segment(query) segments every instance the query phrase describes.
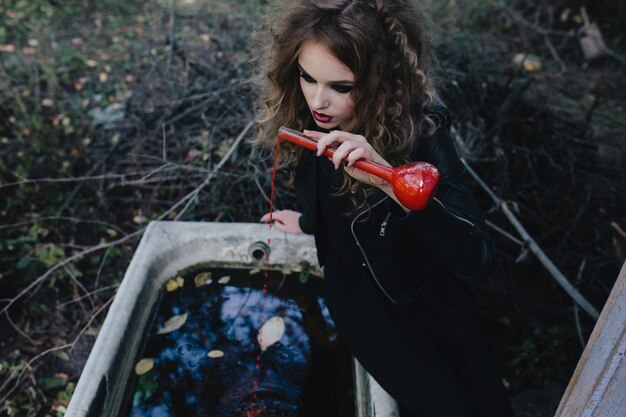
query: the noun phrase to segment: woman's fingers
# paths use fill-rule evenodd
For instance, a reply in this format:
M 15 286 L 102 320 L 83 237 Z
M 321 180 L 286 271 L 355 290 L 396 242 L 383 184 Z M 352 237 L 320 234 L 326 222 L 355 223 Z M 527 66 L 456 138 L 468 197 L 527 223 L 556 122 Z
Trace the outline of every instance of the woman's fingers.
M 284 215 L 283 211 L 278 211 L 278 210 L 271 213 L 271 220 L 275 222 L 282 222 L 284 217 Z M 261 217 L 260 221 L 263 222 L 269 222 L 270 220 L 270 213 L 268 212 Z
M 360 142 L 353 140 L 348 141 L 344 142 L 336 149 L 332 158 L 333 163 L 337 169 L 344 159 L 348 161 L 352 158 L 353 162 L 357 159 L 369 156 L 368 155 L 368 150 L 369 144 L 364 144 Z M 357 151 L 357 155 L 353 156 L 351 155 Z
M 347 159 L 347 166 L 351 167 L 354 163 L 360 159 L 365 158 L 367 157 L 367 153 L 365 149 L 362 147 L 357 148 L 348 154 Z
M 312 138 L 317 141 L 317 156 L 322 155 L 325 149 L 331 145 L 336 147 L 331 160 L 336 170 L 340 164 L 345 163 L 346 172 L 357 180 L 376 186 L 385 185 L 384 181 L 353 166 L 355 162 L 362 159 L 374 161 L 385 166 L 391 166 L 383 157 L 379 155 L 363 136 L 350 133 L 338 130 L 333 131 L 327 134 L 322 132 L 305 130 L 304 135 Z
M 336 130 L 326 134 L 322 132 L 313 131 L 305 130 L 304 133 L 305 135 L 317 140 L 317 156 L 320 156 L 328 146 L 330 146 L 334 144 L 339 145 L 347 141 L 355 141 L 363 143 L 367 143 L 364 137 L 346 132 Z
M 317 131 L 309 130 L 304 130 L 303 133 L 306 136 L 313 139 L 318 140 L 322 137 L 328 134 L 326 133 Z
M 303 233 L 299 225 L 299 217 L 303 214 L 297 211 L 289 210 L 280 210 L 272 213 L 271 219 L 274 225 L 278 229 L 286 233 L 299 234 Z M 265 213 L 261 218 L 260 222 L 270 222 L 270 213 Z

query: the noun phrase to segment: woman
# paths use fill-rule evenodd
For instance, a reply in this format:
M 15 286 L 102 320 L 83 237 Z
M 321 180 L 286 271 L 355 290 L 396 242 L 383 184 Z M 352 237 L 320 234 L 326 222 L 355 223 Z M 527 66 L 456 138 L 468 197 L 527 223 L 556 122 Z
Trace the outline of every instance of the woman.
M 279 165 L 295 173 L 295 187 L 302 211 L 283 210 L 273 213 L 274 226 L 288 233 L 314 233 L 320 263 L 324 268 L 326 301 L 339 333 L 360 363 L 399 403 L 404 415 L 434 417 L 513 416 L 511 408 L 495 367 L 488 338 L 478 324 L 468 283 L 489 273 L 493 249 L 480 211 L 465 183 L 465 171 L 455 151 L 449 129 L 449 114 L 437 101 L 428 73 L 430 61 L 430 38 L 422 14 L 407 0 L 292 0 L 268 17 L 269 23 L 257 144 L 270 151 L 274 148 L 278 127 L 285 125 L 317 140 L 317 154 L 321 155 L 327 146 L 338 147 L 331 161 L 285 142 L 281 145 Z M 427 161 L 439 169 L 441 177 L 434 199 L 424 211 L 413 212 L 401 205 L 387 183 L 352 166 L 359 159 L 372 160 L 388 166 L 398 166 L 413 160 Z M 269 212 L 260 220 L 269 222 Z

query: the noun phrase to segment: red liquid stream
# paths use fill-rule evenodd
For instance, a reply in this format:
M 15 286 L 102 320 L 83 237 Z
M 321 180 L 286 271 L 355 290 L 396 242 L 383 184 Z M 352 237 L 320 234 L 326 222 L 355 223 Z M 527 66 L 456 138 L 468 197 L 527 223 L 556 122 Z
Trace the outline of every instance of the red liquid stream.
M 277 139 L 275 150 L 274 160 L 271 184 L 269 217 L 269 231 L 271 233 L 273 217 L 273 203 L 275 191 L 275 181 L 280 144 L 280 139 Z M 246 417 L 257 417 L 262 415 L 264 411 L 256 409 L 256 402 L 257 396 L 256 392 L 259 385 L 259 376 L 254 380 L 253 393 L 253 401 L 249 410 L 246 411 Z M 264 273 L 263 295 L 267 295 L 267 290 L 269 270 L 269 249 L 265 260 L 266 266 Z M 260 371 L 262 354 L 259 354 L 256 358 L 256 369 Z M 265 321 L 265 317 L 263 314 L 265 303 L 261 300 L 261 308 L 262 312 L 260 325 L 262 326 Z M 262 332 L 260 328 L 259 333 L 259 345 L 262 345 Z M 269 248 L 271 244 L 271 238 L 268 237 L 267 242 Z

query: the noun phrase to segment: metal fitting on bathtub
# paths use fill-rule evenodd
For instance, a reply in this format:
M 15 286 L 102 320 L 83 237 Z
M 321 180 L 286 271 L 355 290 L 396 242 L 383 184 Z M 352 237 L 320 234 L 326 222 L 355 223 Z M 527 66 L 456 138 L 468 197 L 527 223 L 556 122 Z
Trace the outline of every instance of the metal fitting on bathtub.
M 269 258 L 270 252 L 270 246 L 266 243 L 261 241 L 257 241 L 250 245 L 248 249 L 248 255 L 253 259 L 257 261 L 261 261 Z

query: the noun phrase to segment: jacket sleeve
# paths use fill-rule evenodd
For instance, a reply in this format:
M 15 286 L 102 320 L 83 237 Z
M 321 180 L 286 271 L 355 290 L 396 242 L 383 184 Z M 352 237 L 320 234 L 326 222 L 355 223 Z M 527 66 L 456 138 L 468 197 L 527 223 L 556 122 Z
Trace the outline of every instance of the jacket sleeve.
M 482 278 L 490 273 L 493 260 L 493 247 L 481 211 L 465 181 L 466 170 L 458 156 L 451 136 L 449 122 L 446 121 L 433 136 L 423 139 L 419 147 L 416 158 L 433 164 L 440 172 L 440 181 L 432 201 L 423 211 L 406 213 L 394 200 L 388 199 L 391 212 L 421 245 L 438 257 L 444 266 L 460 277 L 472 280 Z
M 296 168 L 295 174 L 295 185 L 297 201 L 302 213 L 298 221 L 301 230 L 306 234 L 312 234 L 315 232 L 316 218 L 315 208 L 317 203 L 316 196 L 316 161 L 312 156 L 312 152 L 304 152 L 301 157 Z
M 314 232 L 314 225 L 311 217 L 312 217 L 310 213 L 303 211 L 301 216 L 299 217 L 298 222 L 301 229 L 305 234 L 313 234 Z

